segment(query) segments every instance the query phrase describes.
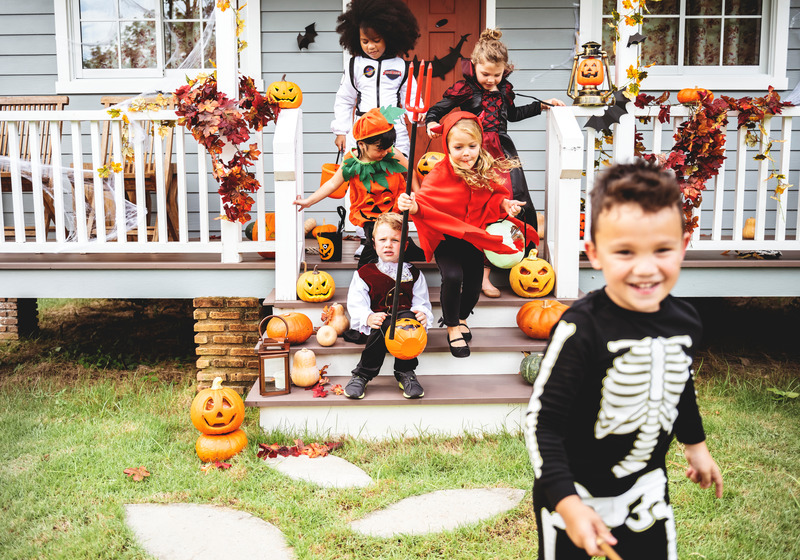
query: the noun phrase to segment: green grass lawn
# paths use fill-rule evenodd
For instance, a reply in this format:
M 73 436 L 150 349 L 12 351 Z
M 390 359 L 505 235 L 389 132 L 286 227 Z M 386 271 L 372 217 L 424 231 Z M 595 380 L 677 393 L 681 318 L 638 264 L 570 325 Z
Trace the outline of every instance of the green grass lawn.
M 537 545 L 529 493 L 517 509 L 478 525 L 435 535 L 386 539 L 364 537 L 349 530 L 346 523 L 407 497 L 441 489 L 485 487 L 531 488 L 532 476 L 522 436 L 515 434 L 414 439 L 379 443 L 349 441 L 334 453 L 364 469 L 376 482 L 367 489 L 326 489 L 288 479 L 267 467 L 256 455 L 258 443 L 291 443 L 296 434 L 264 434 L 259 431 L 257 410 L 248 410 L 244 426 L 250 442 L 247 449 L 231 460 L 232 468 L 204 473 L 193 449 L 197 434 L 187 412 L 194 394 L 192 356 L 128 367 L 106 367 L 95 353 L 81 363 L 78 351 L 57 339 L 47 326 L 40 339 L 0 346 L 0 555 L 3 559 L 58 558 L 149 558 L 124 523 L 123 504 L 188 502 L 220 505 L 246 511 L 279 527 L 299 558 L 364 559 L 385 558 L 535 558 Z M 784 560 L 800 557 L 800 399 L 776 395 L 768 389 L 799 392 L 798 359 L 733 355 L 709 351 L 698 362 L 698 391 L 711 451 L 723 471 L 725 491 L 721 501 L 684 479 L 685 462 L 678 444 L 669 451 L 668 469 L 678 528 L 680 558 L 750 558 Z M 153 474 L 141 482 L 133 482 L 122 469 L 143 465 Z M 119 351 L 119 361 L 126 362 L 126 351 Z

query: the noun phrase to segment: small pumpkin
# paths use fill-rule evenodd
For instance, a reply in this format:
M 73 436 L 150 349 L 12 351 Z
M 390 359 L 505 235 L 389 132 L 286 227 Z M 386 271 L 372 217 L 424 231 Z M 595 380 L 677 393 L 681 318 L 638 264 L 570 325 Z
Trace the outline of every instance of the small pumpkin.
M 242 423 L 245 411 L 244 404 L 239 394 L 233 389 L 222 386 L 222 377 L 216 377 L 213 381 L 211 387 L 199 391 L 193 400 L 190 409 L 190 416 L 193 424 L 202 434 L 216 435 L 229 433 L 237 429 Z
M 520 366 L 520 374 L 526 382 L 533 384 L 540 371 L 541 365 L 543 358 L 543 354 L 536 353 L 532 353 L 526 355 L 522 360 Z
M 350 328 L 350 322 L 346 314 L 343 306 L 339 303 L 334 303 L 329 306 L 324 306 L 321 318 L 324 324 L 333 327 L 339 337 Z
M 295 82 L 286 81 L 285 73 L 280 80 L 270 84 L 267 89 L 267 96 L 270 101 L 277 104 L 281 108 L 296 108 L 300 106 L 303 99 L 302 92 L 299 86 Z
M 276 236 L 275 229 L 275 216 L 274 212 L 264 213 L 266 236 L 266 240 L 274 240 Z M 254 220 L 252 223 L 248 225 L 245 231 L 248 239 L 259 241 L 257 220 Z
M 553 290 L 555 279 L 555 273 L 550 263 L 537 257 L 539 251 L 535 248 L 529 252 L 529 255 L 512 268 L 509 275 L 509 279 L 512 290 L 520 297 L 531 298 L 542 297 L 547 295 Z
M 329 233 L 333 233 L 337 232 L 337 226 L 333 224 L 326 224 L 324 218 L 322 225 L 318 225 L 312 229 L 312 235 L 315 239 L 320 233 L 328 232 Z
M 308 218 L 303 224 L 303 229 L 306 237 L 311 237 L 311 232 L 317 225 L 317 221 L 313 218 Z
M 245 448 L 247 444 L 247 438 L 245 433 L 242 429 L 238 429 L 230 433 L 215 435 L 201 434 L 196 441 L 196 452 L 201 461 L 205 462 L 222 461 L 229 459 Z
M 579 231 L 580 235 L 580 239 L 584 239 L 585 231 L 585 212 L 581 212 L 580 214 Z
M 271 318 L 268 323 L 265 331 L 268 337 L 278 339 L 287 338 L 290 344 L 300 344 L 306 341 L 313 333 L 313 327 L 311 319 L 302 313 L 296 312 L 290 312 Z M 281 321 L 278 317 L 282 318 L 286 321 L 286 325 Z M 287 325 L 289 333 L 287 333 Z
M 334 345 L 336 341 L 338 336 L 336 330 L 332 327 L 327 325 L 323 325 L 317 330 L 316 337 L 317 341 L 321 346 L 325 347 L 329 347 Z
M 588 86 L 598 86 L 602 84 L 605 78 L 602 60 L 597 58 L 585 58 L 580 63 L 578 67 L 576 80 L 578 84 L 585 87 Z
M 292 367 L 290 372 L 291 382 L 300 387 L 310 387 L 319 381 L 320 377 L 319 369 L 316 364 L 316 356 L 313 351 L 303 348 L 296 352 L 293 357 Z
M 750 217 L 746 219 L 745 224 L 742 231 L 742 238 L 750 240 L 755 239 L 755 217 Z
M 686 105 L 690 105 L 700 103 L 704 96 L 709 101 L 714 99 L 713 93 L 706 89 L 694 87 L 696 88 L 685 88 L 678 91 L 677 98 L 678 102 Z
M 328 273 L 324 271 L 318 271 L 316 264 L 313 271 L 307 271 L 307 266 L 304 261 L 304 271 L 299 277 L 296 284 L 296 289 L 298 297 L 303 301 L 310 302 L 322 302 L 330 300 L 333 296 L 335 292 L 335 283 L 332 276 Z
M 419 159 L 417 166 L 417 170 L 420 176 L 423 177 L 429 173 L 437 163 L 445 159 L 445 154 L 440 152 L 427 152 Z
M 385 336 L 386 349 L 395 357 L 399 359 L 410 360 L 420 355 L 426 346 L 427 342 L 427 334 L 425 328 L 415 319 L 403 317 L 397 320 L 395 324 L 395 331 L 393 340 L 389 338 L 392 329 L 387 329 Z
M 518 327 L 529 337 L 535 339 L 546 339 L 550 337 L 550 332 L 555 324 L 560 320 L 561 316 L 569 307 L 555 300 L 536 300 L 525 303 L 517 313 L 516 320 Z

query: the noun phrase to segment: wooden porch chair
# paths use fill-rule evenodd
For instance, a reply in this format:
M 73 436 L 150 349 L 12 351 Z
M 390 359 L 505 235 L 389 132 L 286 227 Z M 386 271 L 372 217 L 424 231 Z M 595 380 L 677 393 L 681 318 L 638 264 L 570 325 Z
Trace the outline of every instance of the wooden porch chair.
M 154 135 L 159 133 L 153 129 L 152 121 L 139 121 L 144 129 L 145 136 L 144 149 L 144 176 L 146 203 L 149 219 L 152 214 L 153 203 L 152 199 L 156 192 L 156 157 L 163 157 L 167 207 L 166 212 L 168 239 L 173 240 L 178 240 L 177 179 L 176 181 L 177 165 L 172 163 L 173 140 L 174 136 L 172 127 L 163 141 L 163 154 L 155 154 Z M 133 160 L 126 160 L 124 164 L 125 186 L 126 196 L 131 202 L 136 203 L 135 167 Z M 101 140 L 101 152 L 104 156 L 104 163 L 112 161 L 113 147 L 110 134 L 110 121 L 106 121 L 103 126 Z M 108 108 L 128 100 L 132 96 L 102 96 L 101 101 L 104 107 Z M 159 217 L 157 215 L 152 227 L 157 225 Z M 174 108 L 174 103 L 170 102 L 168 108 Z M 157 233 L 157 226 L 152 230 Z
M 0 111 L 47 110 L 62 110 L 69 102 L 68 96 L 13 96 L 11 97 L 0 97 Z M 20 157 L 22 161 L 30 161 L 32 153 L 39 153 L 42 165 L 51 165 L 52 140 L 50 136 L 50 126 L 40 127 L 39 136 L 39 146 L 33 146 L 29 134 L 29 123 L 23 121 L 19 129 L 20 143 Z M 45 194 L 43 200 L 46 234 L 48 234 L 55 221 L 55 212 L 52 197 Z M 10 145 L 8 127 L 8 122 L 0 122 L 0 156 L 9 156 Z M 2 181 L 2 192 L 11 192 L 11 175 L 9 162 L 0 162 L 0 181 Z M 32 192 L 32 183 L 23 175 L 22 180 L 23 191 Z M 48 186 L 52 188 L 51 177 L 43 177 L 43 186 Z M 35 231 L 33 227 L 26 227 L 26 235 L 31 237 L 35 236 Z M 5 227 L 6 236 L 14 236 L 13 227 Z

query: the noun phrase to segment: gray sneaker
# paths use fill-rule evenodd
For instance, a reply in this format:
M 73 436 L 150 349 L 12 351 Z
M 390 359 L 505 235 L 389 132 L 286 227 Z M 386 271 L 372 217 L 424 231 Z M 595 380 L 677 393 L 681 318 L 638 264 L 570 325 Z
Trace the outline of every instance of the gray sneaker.
M 351 379 L 344 388 L 344 393 L 346 397 L 353 399 L 360 399 L 364 397 L 366 384 L 368 383 L 368 380 L 357 375 L 353 375 Z
M 420 398 L 424 396 L 424 390 L 417 378 L 415 372 L 409 372 L 405 373 L 396 371 L 395 376 L 399 383 L 399 387 L 403 390 L 403 396 L 406 398 Z

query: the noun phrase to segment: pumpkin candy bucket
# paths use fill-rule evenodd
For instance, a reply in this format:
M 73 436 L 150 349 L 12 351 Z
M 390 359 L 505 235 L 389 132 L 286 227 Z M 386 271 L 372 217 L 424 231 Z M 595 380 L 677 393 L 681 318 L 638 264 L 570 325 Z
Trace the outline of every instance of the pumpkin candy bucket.
M 339 163 L 342 152 L 337 152 L 336 163 L 324 163 L 322 166 L 322 170 L 320 182 L 320 186 L 324 185 L 329 180 L 333 177 L 337 170 L 341 167 Z M 345 181 L 342 185 L 329 195 L 330 198 L 339 199 L 344 197 L 348 188 L 348 183 Z
M 338 262 L 342 260 L 342 241 L 344 222 L 346 212 L 344 206 L 338 206 L 337 211 L 340 217 L 340 221 L 336 231 L 322 231 L 316 234 L 317 242 L 318 240 L 320 259 L 323 261 L 333 261 Z

